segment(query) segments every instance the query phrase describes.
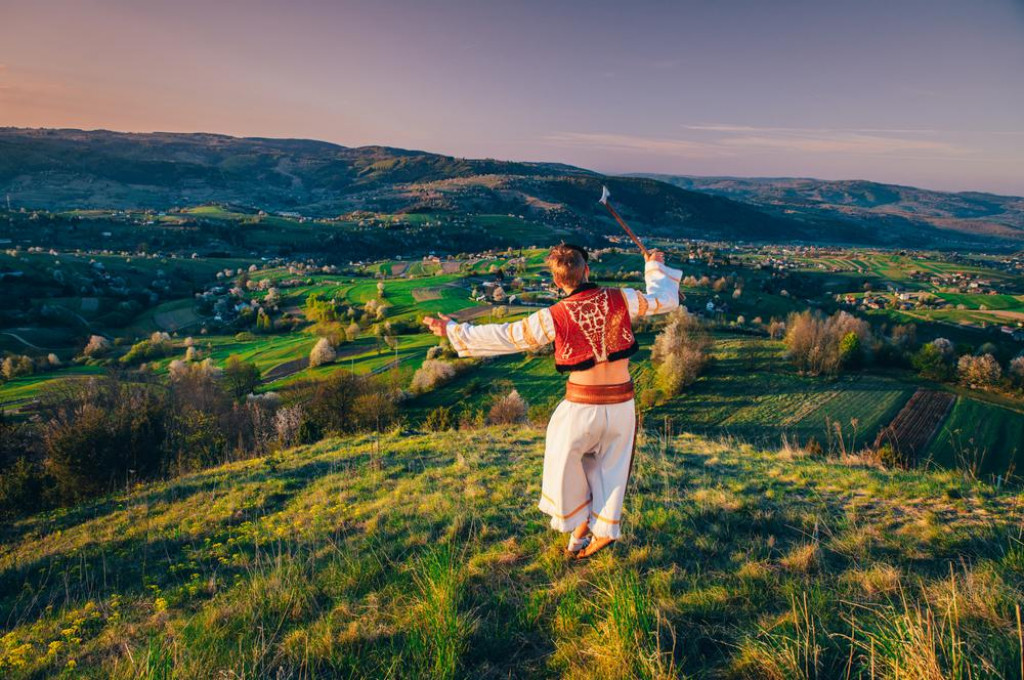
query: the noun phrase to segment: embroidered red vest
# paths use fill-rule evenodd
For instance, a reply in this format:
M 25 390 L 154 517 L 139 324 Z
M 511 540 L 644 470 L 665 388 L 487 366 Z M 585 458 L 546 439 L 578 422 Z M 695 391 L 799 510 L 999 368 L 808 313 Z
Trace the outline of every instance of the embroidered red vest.
M 597 363 L 627 358 L 638 351 L 638 346 L 631 327 L 631 323 L 624 293 L 619 288 L 599 288 L 595 286 L 575 293 L 550 307 L 556 331 L 554 356 L 557 371 L 564 372 L 588 369 Z

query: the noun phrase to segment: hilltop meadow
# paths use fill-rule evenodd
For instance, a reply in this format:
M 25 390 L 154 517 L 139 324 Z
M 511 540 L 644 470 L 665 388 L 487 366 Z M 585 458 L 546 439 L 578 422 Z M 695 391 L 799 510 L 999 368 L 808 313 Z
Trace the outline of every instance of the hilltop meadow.
M 6 525 L 0 563 L 0 610 L 6 615 L 0 662 L 5 677 L 185 678 L 212 677 L 504 678 L 508 677 L 953 678 L 1015 678 L 1021 671 L 1021 600 L 1024 575 L 1021 492 L 972 480 L 957 471 L 883 470 L 856 456 L 811 456 L 800 450 L 767 450 L 733 440 L 674 434 L 649 420 L 640 441 L 624 522 L 624 541 L 585 564 L 571 564 L 562 556 L 563 542 L 537 510 L 543 431 L 523 425 L 443 432 L 401 431 L 333 439 L 126 490 L 73 508 L 45 513 Z
M 611 177 L 564 165 L 463 159 L 381 147 L 350 149 L 311 141 L 0 129 L 0 188 L 12 191 L 0 217 L 0 678 L 676 678 L 966 680 L 1024 678 L 1024 477 L 1024 279 L 1019 198 L 934 192 L 862 182 Z M 591 279 L 603 286 L 643 287 L 643 260 L 595 202 L 604 183 L 637 231 L 681 271 L 681 311 L 633 324 L 642 350 L 630 360 L 641 426 L 620 543 L 585 563 L 570 563 L 537 507 L 545 424 L 566 389 L 547 349 L 498 359 L 459 358 L 448 343 L 425 332 L 426 314 L 479 323 L 515 321 L 560 298 L 543 261 L 548 247 L 565 239 L 589 248 Z

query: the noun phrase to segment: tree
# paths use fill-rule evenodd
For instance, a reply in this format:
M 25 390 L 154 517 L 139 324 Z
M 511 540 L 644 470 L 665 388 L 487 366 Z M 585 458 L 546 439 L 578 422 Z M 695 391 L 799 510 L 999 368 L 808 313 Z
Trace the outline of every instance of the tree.
M 950 380 L 952 373 L 952 367 L 940 347 L 933 342 L 925 344 L 911 357 L 911 364 L 919 373 L 923 377 L 929 380 L 942 381 Z
M 981 356 L 964 355 L 960 358 L 957 367 L 961 381 L 972 387 L 984 388 L 993 386 L 998 383 L 1002 376 L 1002 369 L 992 354 L 985 354 Z
M 841 340 L 839 346 L 839 355 L 840 365 L 846 368 L 855 368 L 861 365 L 863 357 L 863 352 L 861 342 L 859 337 L 855 332 L 849 331 Z
M 310 353 L 309 362 L 310 367 L 315 367 L 331 363 L 336 359 L 336 353 L 328 338 L 319 338 Z
M 826 319 L 819 311 L 806 310 L 790 315 L 786 325 L 787 331 L 784 339 L 791 359 L 800 370 L 812 375 L 835 374 L 844 366 L 841 344 L 851 333 L 857 337 L 862 359 L 871 341 L 870 325 L 843 310 Z M 853 340 L 847 340 L 848 349 L 853 350 Z
M 269 316 L 264 309 L 260 308 L 257 313 L 256 326 L 258 332 L 267 333 L 273 331 L 273 323 Z
M 1020 388 L 1024 388 L 1024 355 L 1019 355 L 1011 360 L 1009 364 L 1008 371 L 1009 376 L 1013 384 Z
M 0 366 L 0 372 L 5 380 L 11 380 L 17 377 L 31 375 L 34 371 L 34 363 L 30 357 L 23 355 L 13 355 L 5 358 Z
M 245 396 L 254 392 L 258 387 L 261 381 L 261 373 L 256 363 L 243 361 L 238 355 L 230 355 L 225 363 L 224 376 L 227 387 L 232 396 L 236 400 L 242 400 Z
M 91 335 L 87 344 L 83 350 L 83 354 L 88 357 L 97 357 L 101 356 L 109 351 L 111 347 L 110 341 L 105 337 L 98 335 Z

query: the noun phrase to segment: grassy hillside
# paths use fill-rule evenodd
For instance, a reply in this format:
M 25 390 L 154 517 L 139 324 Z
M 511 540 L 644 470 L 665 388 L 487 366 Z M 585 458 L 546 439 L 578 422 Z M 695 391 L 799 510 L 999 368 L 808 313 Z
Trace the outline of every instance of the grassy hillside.
M 11 678 L 383 677 L 473 677 L 1019 678 L 1022 659 L 1019 603 L 1024 592 L 1024 549 L 1019 540 L 1021 493 L 966 481 L 955 473 L 882 471 L 836 460 L 814 460 L 691 436 L 644 436 L 640 445 L 620 545 L 583 565 L 564 562 L 561 541 L 537 510 L 543 432 L 528 428 L 427 434 L 407 433 L 337 440 L 225 466 L 166 483 L 138 486 L 88 505 L 32 517 L 3 528 L 0 556 L 0 675 Z
M 860 224 L 885 220 L 892 231 L 916 230 L 922 233 L 932 230 L 932 236 L 939 239 L 941 232 L 956 232 L 962 237 L 993 236 L 1019 242 L 1024 236 L 1024 198 L 976 192 L 945 192 L 859 180 L 830 181 L 805 178 L 766 178 L 700 177 L 648 174 L 643 175 L 690 190 L 702 191 L 803 218 L 824 218 L 834 220 L 836 224 Z

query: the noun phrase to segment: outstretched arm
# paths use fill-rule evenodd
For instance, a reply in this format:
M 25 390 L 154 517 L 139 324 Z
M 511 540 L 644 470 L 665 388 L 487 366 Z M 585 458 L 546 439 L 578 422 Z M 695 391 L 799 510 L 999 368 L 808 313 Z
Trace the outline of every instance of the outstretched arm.
M 629 288 L 623 289 L 631 319 L 667 313 L 679 306 L 679 285 L 682 272 L 667 266 L 664 262 L 664 255 L 660 251 L 651 250 L 646 259 L 645 270 L 646 293 Z
M 519 321 L 499 324 L 475 325 L 468 323 L 459 323 L 445 315 L 439 313 L 437 318 L 431 317 L 424 318 L 424 322 L 435 335 L 447 338 L 460 357 L 483 357 L 537 350 L 553 341 L 555 337 L 554 323 L 549 310 L 545 308 Z

